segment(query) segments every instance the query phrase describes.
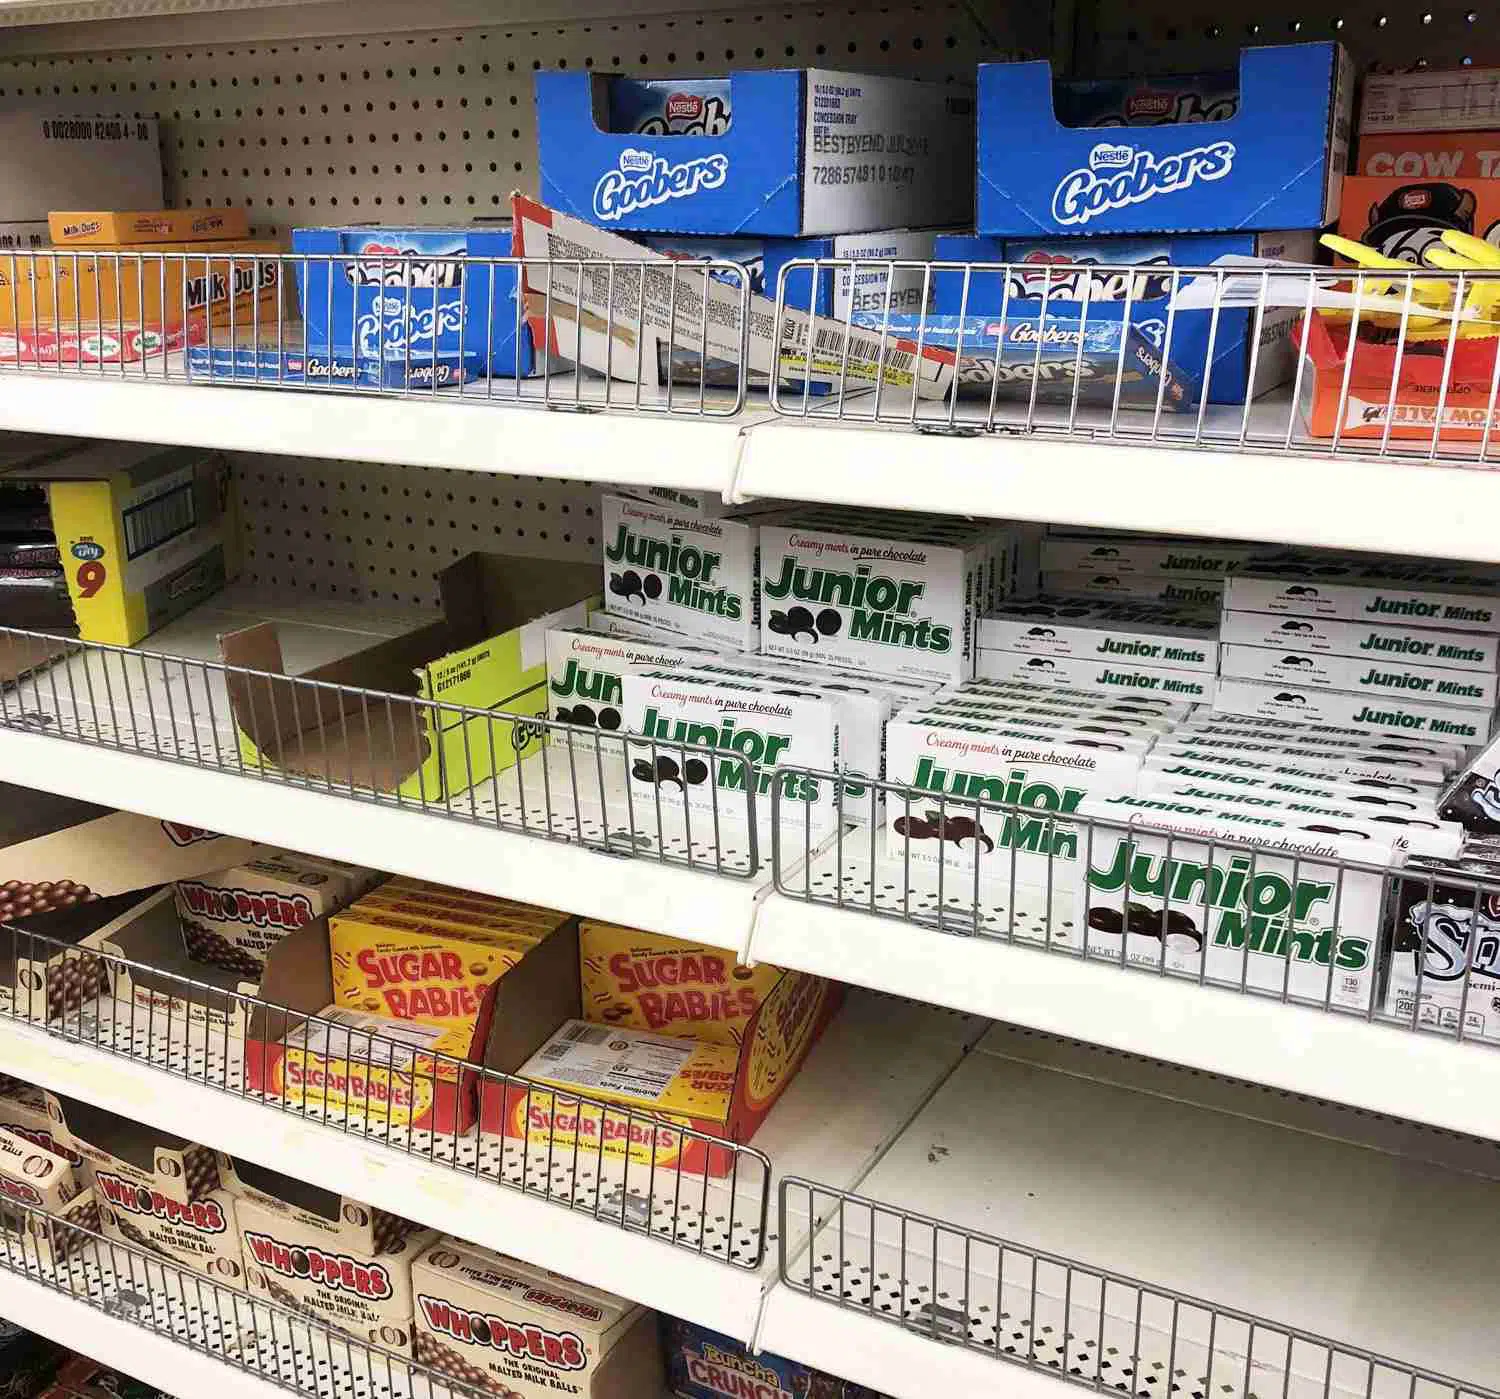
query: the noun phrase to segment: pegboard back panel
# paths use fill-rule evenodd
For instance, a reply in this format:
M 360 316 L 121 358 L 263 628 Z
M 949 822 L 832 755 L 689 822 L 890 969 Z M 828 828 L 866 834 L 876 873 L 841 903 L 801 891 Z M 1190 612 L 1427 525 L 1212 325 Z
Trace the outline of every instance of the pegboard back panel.
M 292 587 L 298 593 L 335 600 L 437 608 L 436 572 L 473 550 L 575 561 L 598 559 L 598 487 L 585 482 L 317 459 L 235 454 L 244 582 L 268 591 Z
M 1097 0 L 1080 8 L 1076 49 L 1079 70 L 1101 75 L 1130 73 L 1187 72 L 1232 65 L 1240 47 L 1337 39 L 1345 45 L 1361 70 L 1376 64 L 1401 70 L 1422 64 L 1437 67 L 1500 64 L 1500 12 L 1490 0 L 1356 0 L 1313 5 L 1304 0 L 1243 0 L 1210 4 L 1200 0 Z
M 1026 36 L 982 22 L 969 5 L 948 1 L 929 5 L 739 11 L 685 16 L 401 34 L 0 58 L 0 109 L 38 106 L 160 119 L 169 203 L 179 206 L 247 205 L 261 233 L 302 224 L 365 222 L 441 223 L 506 214 L 510 190 L 537 191 L 532 73 L 543 68 L 598 68 L 678 76 L 748 68 L 809 65 L 909 72 L 971 81 L 980 59 L 1018 50 L 1045 51 L 1048 15 L 1041 6 L 1025 19 Z

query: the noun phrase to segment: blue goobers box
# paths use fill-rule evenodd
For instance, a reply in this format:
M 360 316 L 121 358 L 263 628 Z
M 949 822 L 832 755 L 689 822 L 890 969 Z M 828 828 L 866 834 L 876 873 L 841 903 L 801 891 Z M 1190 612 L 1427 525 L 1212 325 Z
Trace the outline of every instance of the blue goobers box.
M 508 225 L 416 228 L 371 226 L 294 229 L 292 239 L 293 253 L 310 255 L 294 262 L 303 313 L 307 352 L 354 363 L 358 378 L 387 383 L 410 362 L 414 379 L 420 365 L 429 385 L 435 365 L 439 376 L 470 377 L 477 355 L 480 371 L 499 377 L 525 377 L 535 370 L 530 333 L 523 317 L 517 336 L 517 269 L 468 260 L 510 257 L 513 245 Z M 406 254 L 419 260 L 399 261 Z
M 1246 231 L 1323 227 L 1338 215 L 1340 183 L 1347 163 L 1353 78 L 1347 54 L 1335 42 L 1246 49 L 1241 53 L 1238 109 L 1227 119 L 1112 128 L 1061 125 L 1057 113 L 1071 104 L 1055 100 L 1051 67 L 1045 62 L 985 64 L 979 70 L 978 232 L 1011 237 L 1128 233 Z M 1092 82 L 1089 103 L 1106 109 L 1112 105 Z
M 950 269 L 933 273 L 933 314 L 997 319 L 1004 308 L 1011 319 L 1021 321 L 1039 314 L 1044 295 L 1052 316 L 1088 298 L 1087 317 L 1090 326 L 1123 319 L 1128 291 L 1130 323 L 1158 348 L 1166 335 L 1173 268 L 1206 268 L 1221 256 L 1236 255 L 1311 264 L 1316 252 L 1316 233 L 1306 231 L 1088 239 L 1001 239 L 960 235 L 938 235 L 933 254 L 938 262 L 1008 263 L 1009 273 L 974 271 L 966 273 Z M 1298 312 L 1290 307 L 1267 306 L 1260 318 L 1260 348 L 1252 367 L 1249 356 L 1256 317 L 1251 309 L 1222 309 L 1216 323 L 1210 310 L 1179 310 L 1171 320 L 1171 342 L 1167 357 L 1190 380 L 1200 384 L 1206 371 L 1209 376 L 1209 403 L 1240 404 L 1288 381 L 1296 367 L 1291 331 Z M 1191 277 L 1183 274 L 1177 284 L 1184 287 Z
M 973 91 L 957 85 L 815 70 L 774 70 L 671 83 L 581 72 L 538 73 L 536 89 L 541 200 L 562 213 L 614 231 L 785 237 L 966 224 L 973 213 Z

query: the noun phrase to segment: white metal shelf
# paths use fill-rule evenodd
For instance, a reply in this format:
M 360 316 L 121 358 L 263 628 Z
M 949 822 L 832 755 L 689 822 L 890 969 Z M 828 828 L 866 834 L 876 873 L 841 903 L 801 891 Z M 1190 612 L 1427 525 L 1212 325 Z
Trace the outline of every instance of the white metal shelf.
M 1410 1129 L 1076 1046 L 996 1027 L 938 1091 L 860 1186 L 859 1196 L 974 1234 L 932 1244 L 921 1225 L 892 1214 L 864 1217 L 858 1208 L 835 1214 L 792 1270 L 846 1306 L 780 1287 L 768 1301 L 760 1342 L 768 1350 L 802 1356 L 901 1396 L 983 1392 L 985 1353 L 938 1342 L 869 1315 L 869 1301 L 908 1309 L 935 1296 L 971 1315 L 970 1345 L 1011 1344 L 1091 1377 L 1102 1363 L 1102 1386 L 1137 1393 L 1180 1391 L 1295 1395 L 1408 1392 L 1406 1373 L 1366 1379 L 1357 1362 L 1363 1351 L 1483 1386 L 1498 1378 L 1486 1320 L 1497 1299 L 1486 1260 L 1500 1240 L 1493 1147 L 1410 1133 Z M 1013 1253 L 1002 1262 L 981 1237 L 1080 1260 L 1122 1279 L 1099 1312 L 1086 1275 L 1051 1276 Z M 1282 1351 L 1278 1326 L 1335 1342 L 1339 1350 L 1328 1370 L 1304 1343 Z M 989 1383 L 1025 1392 L 1050 1380 L 1046 1372 L 1000 1368 Z M 1442 1318 L 1409 1303 L 1439 1277 L 1452 1281 Z M 1203 1299 L 1222 1309 L 1217 1324 L 1192 1304 L 1171 1305 L 1178 1296 Z M 1138 1310 L 1131 1278 L 1144 1279 L 1149 1297 Z M 1252 1331 L 1233 1314 L 1268 1321 Z
M 555 840 L 218 770 L 0 728 L 0 774 L 5 780 L 167 819 L 188 820 L 222 832 L 636 926 L 724 948 L 743 958 L 801 970 L 927 1003 L 1480 1137 L 1500 1140 L 1500 1050 L 1229 990 L 1209 988 L 986 937 L 967 936 L 774 892 L 768 832 L 761 833 L 761 872 L 748 879 L 722 877 L 644 858 L 616 856 Z M 846 879 L 858 884 L 859 873 L 846 855 Z
M 554 380 L 550 389 L 557 407 L 505 404 L 506 385 L 487 401 L 482 385 L 457 399 L 451 395 L 394 397 L 246 388 L 74 373 L 28 374 L 0 373 L 0 428 L 250 452 L 599 481 L 615 485 L 656 484 L 691 490 L 725 491 L 732 480 L 743 429 L 765 412 L 733 417 L 674 416 L 620 411 L 602 412 L 585 397 L 583 409 L 569 408 L 571 379 Z M 617 383 L 613 390 L 623 401 L 635 391 Z M 534 381 L 526 386 L 528 396 L 541 399 Z
M 1500 473 L 1454 466 L 1324 455 L 1312 444 L 1280 453 L 1062 440 L 1011 434 L 957 436 L 915 432 L 893 426 L 777 419 L 748 432 L 735 492 L 738 498 L 783 497 L 1061 523 L 1481 560 L 1500 560 L 1500 542 L 1486 523 L 1500 507 Z
M 475 1144 L 459 1147 L 457 1168 L 288 1112 L 236 1091 L 238 1076 L 232 1065 L 221 1088 L 185 1073 L 174 1056 L 170 1074 L 148 1062 L 0 1019 L 0 1070 L 337 1191 L 748 1341 L 754 1339 L 764 1294 L 775 1281 L 777 1261 L 774 1202 L 760 1268 L 738 1267 L 504 1185 L 481 1170 Z M 946 1076 L 984 1027 L 976 1018 L 857 993 L 827 1031 L 752 1143 L 770 1157 L 775 1173 L 801 1173 L 854 1186 Z M 711 1187 L 705 1208 L 744 1222 L 744 1203 L 758 1192 L 759 1182 L 744 1179 Z M 887 1065 L 883 1053 L 893 1029 L 907 1047 L 899 1064 Z M 675 1207 L 698 1188 L 662 1184 Z M 212 1064 L 195 1072 L 210 1079 L 224 1070 Z

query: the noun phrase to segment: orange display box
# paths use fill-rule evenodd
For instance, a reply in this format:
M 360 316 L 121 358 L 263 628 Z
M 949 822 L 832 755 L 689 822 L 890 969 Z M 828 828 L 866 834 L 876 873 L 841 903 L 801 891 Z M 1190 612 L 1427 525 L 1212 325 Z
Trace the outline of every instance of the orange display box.
M 112 247 L 170 242 L 196 242 L 246 239 L 249 235 L 249 214 L 244 208 L 128 211 L 53 211 L 48 214 L 49 235 L 53 243 L 60 245 Z
M 1308 327 L 1301 403 L 1307 432 L 1316 438 L 1373 439 L 1409 440 L 1471 442 L 1500 439 L 1500 413 L 1492 398 L 1499 338 L 1456 339 L 1449 373 L 1445 374 L 1447 339 L 1411 342 L 1399 350 L 1394 332 L 1363 329 L 1350 349 L 1349 322 L 1315 312 Z M 1301 324 L 1292 333 L 1300 341 Z
M 1387 255 L 1421 266 L 1426 249 L 1440 242 L 1443 231 L 1450 229 L 1495 241 L 1491 234 L 1500 235 L 1500 179 L 1406 179 L 1396 176 L 1350 176 L 1343 179 L 1339 234 L 1364 243 Z
M 1370 133 L 1359 137 L 1359 156 L 1354 168 L 1359 176 L 1394 178 L 1406 182 L 1500 179 L 1500 131 L 1399 133 Z

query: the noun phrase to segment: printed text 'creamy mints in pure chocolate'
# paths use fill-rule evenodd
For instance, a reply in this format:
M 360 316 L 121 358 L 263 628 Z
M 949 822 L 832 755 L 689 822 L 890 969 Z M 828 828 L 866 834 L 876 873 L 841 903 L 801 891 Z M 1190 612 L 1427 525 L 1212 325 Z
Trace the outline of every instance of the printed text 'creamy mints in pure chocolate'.
M 708 838 L 714 818 L 746 820 L 750 800 L 769 800 L 775 787 L 783 803 L 808 812 L 816 824 L 835 819 L 835 782 L 810 774 L 836 771 L 840 756 L 838 708 L 830 699 L 818 695 L 770 693 L 767 688 L 683 673 L 649 672 L 622 677 L 624 726 L 632 736 L 627 753 L 633 798 L 647 812 L 657 803 L 693 812 L 693 829 Z
M 1349 656 L 1226 644 L 1221 652 L 1221 673 L 1226 677 L 1264 682 L 1398 697 L 1410 696 L 1439 703 L 1493 707 L 1497 697 L 1497 678 L 1494 672 L 1430 668 L 1398 659 Z
M 1015 725 L 901 717 L 892 720 L 887 733 L 888 774 L 892 783 L 910 792 L 891 792 L 887 800 L 885 857 L 896 862 L 939 867 L 956 872 L 979 870 L 980 877 L 1045 889 L 1060 888 L 1054 865 L 1077 860 L 1086 840 L 1081 827 L 1067 819 L 1090 792 L 1116 793 L 1134 790 L 1142 755 L 1101 746 L 1094 741 L 1028 732 L 1021 720 Z M 985 810 L 981 802 L 1016 810 Z
M 1366 657 L 1372 662 L 1412 663 L 1430 667 L 1495 672 L 1500 654 L 1500 637 L 1471 632 L 1446 632 L 1425 626 L 1348 621 L 1319 617 L 1296 617 L 1273 613 L 1225 611 L 1220 622 L 1220 641 L 1229 644 L 1272 648 L 1314 655 L 1325 654 Z

